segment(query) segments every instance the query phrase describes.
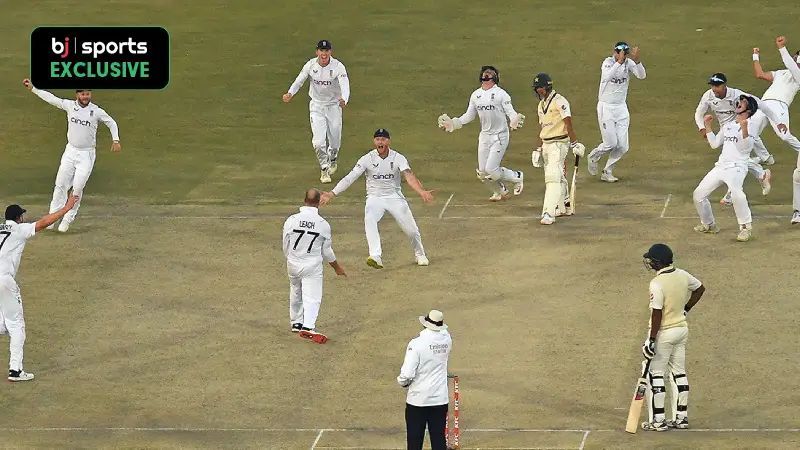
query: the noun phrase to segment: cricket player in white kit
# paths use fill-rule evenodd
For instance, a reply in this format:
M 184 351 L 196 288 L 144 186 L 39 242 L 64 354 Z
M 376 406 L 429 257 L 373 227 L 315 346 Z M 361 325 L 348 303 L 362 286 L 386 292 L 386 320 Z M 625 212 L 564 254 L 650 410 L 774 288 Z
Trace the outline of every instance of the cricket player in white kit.
M 303 207 L 300 207 L 300 212 L 289 217 L 284 223 L 282 237 L 283 252 L 287 260 L 287 268 L 290 284 L 289 305 L 291 332 L 299 332 L 300 336 L 321 344 L 327 342 L 327 336 L 316 331 L 316 322 L 321 305 L 323 288 L 323 262 L 327 262 L 335 271 L 337 275 L 346 276 L 345 272 L 336 259 L 332 246 L 332 237 L 331 228 L 327 221 L 319 215 L 318 210 L 321 194 L 317 189 L 310 189 L 306 193 Z
M 695 231 L 714 234 L 719 232 L 708 198 L 712 192 L 723 184 L 727 185 L 740 229 L 737 240 L 742 242 L 750 240 L 752 233 L 752 217 L 746 196 L 742 187 L 748 169 L 749 155 L 752 150 L 755 125 L 750 119 L 759 108 L 755 98 L 743 95 L 735 102 L 736 120 L 724 124 L 716 135 L 710 129 L 713 117 L 709 115 L 705 117 L 707 133 L 706 137 L 711 147 L 715 149 L 722 146 L 722 150 L 714 168 L 703 178 L 693 193 L 693 198 L 701 223 L 694 228 Z
M 364 173 L 366 180 L 365 229 L 369 250 L 368 265 L 376 269 L 383 269 L 381 241 L 377 225 L 386 212 L 393 216 L 403 231 L 410 239 L 415 255 L 417 266 L 427 266 L 429 262 L 422 244 L 420 232 L 401 189 L 401 175 L 426 204 L 433 200 L 433 191 L 423 189 L 422 183 L 412 171 L 406 158 L 398 152 L 390 148 L 390 135 L 388 130 L 381 128 L 375 131 L 373 140 L 375 148 L 360 158 L 350 173 L 343 178 L 330 192 L 323 193 L 320 205 L 324 206 L 334 197 L 339 195 L 349 187 Z
M 695 112 L 695 122 L 704 140 L 708 131 L 705 124 L 705 115 L 708 110 L 712 111 L 720 126 L 730 122 L 734 122 L 736 117 L 735 106 L 737 100 L 743 95 L 752 97 L 758 102 L 759 110 L 755 115 L 767 113 L 773 120 L 779 120 L 774 112 L 758 98 L 738 89 L 727 86 L 727 77 L 722 73 L 715 73 L 709 78 L 708 83 L 711 87 L 702 95 Z M 770 155 L 759 136 L 752 136 L 754 152 L 756 156 L 748 160 L 748 171 L 758 180 L 762 187 L 762 194 L 767 195 L 771 189 L 771 173 L 770 169 L 764 170 L 760 163 L 764 163 L 769 165 L 774 164 L 774 158 Z M 725 206 L 730 206 L 732 203 L 729 190 L 719 202 Z
M 327 40 L 322 40 L 317 43 L 316 57 L 311 59 L 304 65 L 299 74 L 288 90 L 283 96 L 282 100 L 288 104 L 304 83 L 306 79 L 310 77 L 309 95 L 311 99 L 309 104 L 312 144 L 317 156 L 321 171 L 320 182 L 325 183 L 331 183 L 331 176 L 337 171 L 337 160 L 341 145 L 342 125 L 342 110 L 349 101 L 350 93 L 349 79 L 344 64 L 331 56 L 332 48 L 331 42 Z
M 28 239 L 60 219 L 72 209 L 79 201 L 79 197 L 70 195 L 63 207 L 56 211 L 43 217 L 34 223 L 24 223 L 24 214 L 26 210 L 17 205 L 9 205 L 5 211 L 5 222 L 0 227 L 0 335 L 8 334 L 10 339 L 10 352 L 8 380 L 13 382 L 33 380 L 34 374 L 23 371 L 23 352 L 26 336 L 21 293 L 15 278 L 19 267 L 22 254 Z
M 438 126 L 448 132 L 453 132 L 478 117 L 481 125 L 478 143 L 478 166 L 476 170 L 478 179 L 489 186 L 492 193 L 489 201 L 501 201 L 508 197 L 507 183 L 513 184 L 513 195 L 520 195 L 523 190 L 523 172 L 509 169 L 500 165 L 509 143 L 509 123 L 512 130 L 520 128 L 524 124 L 525 116 L 515 111 L 509 94 L 499 86 L 499 72 L 494 66 L 482 66 L 479 76 L 480 87 L 471 94 L 467 109 L 463 116 L 452 118 L 443 113 L 438 119 Z
M 650 393 L 648 400 L 649 420 L 641 425 L 644 431 L 665 431 L 670 428 L 681 429 L 689 429 L 688 412 L 689 386 L 686 368 L 686 347 L 688 336 L 687 314 L 697 303 L 705 292 L 705 288 L 699 280 L 689 273 L 673 266 L 673 252 L 666 244 L 655 244 L 643 255 L 645 267 L 658 273 L 649 284 L 651 313 L 648 336 L 642 347 L 642 353 L 649 362 L 648 374 Z M 665 411 L 667 370 L 671 376 L 671 420 L 667 421 Z
M 773 126 L 777 134 L 798 153 L 796 167 L 793 172 L 793 213 L 790 224 L 800 224 L 800 141 L 791 134 L 788 128 L 789 122 L 789 108 L 800 86 L 800 52 L 797 52 L 793 58 L 786 48 L 786 37 L 778 36 L 775 41 L 782 59 L 787 71 L 780 70 L 763 74 L 760 78 L 767 79 L 771 78 L 773 83 L 764 95 L 764 100 L 770 100 L 778 109 L 782 120 L 788 127 L 780 134 L 780 127 Z M 754 49 L 754 66 L 758 65 L 758 49 Z M 757 126 L 762 127 L 767 126 L 761 118 Z M 758 67 L 756 71 L 758 76 Z
M 646 71 L 639 59 L 639 46 L 630 47 L 626 42 L 618 42 L 614 48 L 614 54 L 603 61 L 601 68 L 601 77 L 598 98 L 597 112 L 602 141 L 595 149 L 591 151 L 587 159 L 588 171 L 592 176 L 597 175 L 599 161 L 605 154 L 609 155 L 601 176 L 601 181 L 615 182 L 619 179 L 613 176 L 613 169 L 616 164 L 629 149 L 629 130 L 630 116 L 626 102 L 627 95 L 631 74 L 641 80 L 646 77 Z
M 96 138 L 98 122 L 103 122 L 109 129 L 113 140 L 111 148 L 111 152 L 121 152 L 121 147 L 118 126 L 112 117 L 103 109 L 92 102 L 92 90 L 76 90 L 76 100 L 61 99 L 49 92 L 37 89 L 32 84 L 28 78 L 23 81 L 24 86 L 46 102 L 66 112 L 68 124 L 67 137 L 67 144 L 61 159 L 55 182 L 55 186 L 50 209 L 51 213 L 57 211 L 66 203 L 69 189 L 76 195 L 82 197 L 84 189 L 91 174 L 96 157 Z M 66 232 L 75 219 L 80 205 L 80 200 L 69 213 L 65 215 L 58 227 L 58 231 Z

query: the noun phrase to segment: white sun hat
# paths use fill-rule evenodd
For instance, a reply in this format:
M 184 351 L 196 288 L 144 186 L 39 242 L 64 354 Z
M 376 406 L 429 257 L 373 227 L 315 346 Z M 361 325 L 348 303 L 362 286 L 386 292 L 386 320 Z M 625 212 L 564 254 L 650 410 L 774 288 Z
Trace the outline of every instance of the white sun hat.
M 419 322 L 425 327 L 431 330 L 436 331 L 440 331 L 448 328 L 444 323 L 442 311 L 436 310 L 431 310 L 427 316 L 419 316 Z

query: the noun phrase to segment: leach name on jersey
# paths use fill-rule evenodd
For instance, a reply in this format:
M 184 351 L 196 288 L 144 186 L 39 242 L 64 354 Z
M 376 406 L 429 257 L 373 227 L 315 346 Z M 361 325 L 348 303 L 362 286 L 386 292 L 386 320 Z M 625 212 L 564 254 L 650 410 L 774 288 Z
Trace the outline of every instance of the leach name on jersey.
M 119 132 L 117 124 L 102 108 L 95 104 L 90 102 L 86 107 L 82 107 L 77 100 L 71 100 L 58 98 L 50 92 L 33 88 L 32 91 L 43 100 L 67 113 L 68 121 L 67 142 L 73 147 L 79 149 L 94 149 L 96 145 L 97 124 L 100 120 L 109 128 L 113 140 L 119 141 Z
M 309 95 L 312 100 L 324 104 L 337 104 L 341 97 L 347 104 L 349 101 L 350 89 L 348 76 L 344 64 L 331 56 L 329 63 L 324 67 L 319 65 L 317 58 L 310 59 L 303 67 L 300 73 L 289 89 L 289 93 L 293 96 L 299 91 L 308 76 L 311 78 L 309 89 Z

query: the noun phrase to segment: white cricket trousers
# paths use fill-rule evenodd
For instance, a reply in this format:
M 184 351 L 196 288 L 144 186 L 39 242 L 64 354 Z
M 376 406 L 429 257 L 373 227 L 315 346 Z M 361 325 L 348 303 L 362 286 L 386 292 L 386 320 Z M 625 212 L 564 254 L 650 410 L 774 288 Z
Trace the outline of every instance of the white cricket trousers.
M 378 227 L 378 223 L 387 211 L 393 217 L 402 230 L 409 238 L 416 257 L 426 256 L 421 239 L 421 234 L 405 198 L 388 198 L 372 196 L 368 196 L 366 200 L 365 209 L 365 229 L 369 250 L 369 256 L 381 258 L 382 253 L 381 242 Z
M 342 110 L 338 103 L 334 104 L 326 104 L 311 100 L 309 104 L 311 130 L 312 132 L 312 144 L 316 153 L 321 170 L 327 169 L 331 163 L 336 161 L 341 144 L 342 120 Z
M 752 217 L 747 198 L 742 188 L 744 180 L 748 170 L 746 163 L 735 165 L 722 166 L 718 164 L 702 179 L 692 195 L 701 223 L 709 225 L 715 222 L 710 202 L 708 198 L 713 191 L 724 184 L 728 187 L 738 223 L 742 225 L 752 223 Z
M 295 266 L 291 264 L 287 264 L 287 269 L 289 277 L 290 288 L 289 293 L 289 304 L 290 322 L 293 324 L 300 323 L 304 328 L 314 329 L 321 305 L 323 289 L 323 268 L 322 264 L 317 264 L 306 266 Z
M 565 211 L 565 200 L 569 197 L 568 192 L 568 185 L 565 173 L 565 160 L 569 150 L 568 141 L 556 141 L 552 142 L 543 142 L 542 149 L 542 156 L 544 161 L 545 181 L 546 185 L 542 211 L 542 215 L 547 212 L 551 217 L 556 217 L 556 211 Z
M 2 276 L 0 279 L 0 335 L 4 334 L 8 334 L 10 338 L 10 349 L 9 370 L 19 371 L 23 369 L 23 348 L 26 337 L 21 294 L 19 288 L 14 279 L 9 276 Z
M 96 157 L 96 152 L 94 148 L 89 148 L 79 149 L 67 144 L 61 159 L 55 182 L 55 186 L 49 212 L 52 213 L 62 208 L 66 203 L 69 190 L 71 187 L 74 195 L 79 195 L 81 198 L 70 211 L 65 214 L 63 222 L 70 224 L 74 221 L 80 206 L 83 195 L 83 191 L 91 174 Z
M 648 376 L 650 383 L 650 395 L 648 399 L 649 418 L 651 422 L 663 422 L 665 418 L 666 388 L 665 377 L 669 375 L 673 381 L 670 385 L 672 402 L 671 415 L 672 420 L 688 417 L 688 408 L 689 386 L 686 371 L 686 346 L 688 339 L 688 327 L 683 326 L 660 330 L 656 338 L 656 353 L 650 363 Z
M 520 172 L 509 169 L 501 166 L 502 160 L 509 144 L 509 131 L 493 134 L 482 132 L 479 135 L 478 146 L 478 171 L 480 179 L 489 186 L 490 190 L 494 193 L 501 194 L 503 190 L 503 182 L 519 183 L 520 179 Z
M 598 120 L 602 141 L 597 147 L 590 152 L 589 157 L 592 162 L 598 162 L 604 155 L 609 154 L 604 170 L 606 172 L 611 173 L 615 165 L 629 149 L 629 134 L 630 115 L 626 104 L 613 104 L 602 102 L 598 102 L 597 107 L 597 112 Z
M 778 100 L 771 100 L 762 100 L 762 103 L 771 109 L 779 119 L 777 123 L 770 121 L 763 111 L 759 110 L 751 119 L 756 124 L 756 135 L 760 135 L 768 123 L 771 125 L 776 135 L 790 146 L 794 150 L 800 152 L 800 142 L 791 132 L 789 125 L 789 106 Z M 787 133 L 780 132 L 777 127 L 781 123 L 787 125 Z

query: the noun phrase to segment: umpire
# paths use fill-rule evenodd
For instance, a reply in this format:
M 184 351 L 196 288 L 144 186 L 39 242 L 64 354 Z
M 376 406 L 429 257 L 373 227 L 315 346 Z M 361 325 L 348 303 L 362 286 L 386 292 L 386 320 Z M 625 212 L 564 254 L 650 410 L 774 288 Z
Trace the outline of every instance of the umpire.
M 447 371 L 448 358 L 453 343 L 443 319 L 443 312 L 432 309 L 427 316 L 419 316 L 420 323 L 425 327 L 418 336 L 409 342 L 400 374 L 397 378 L 399 384 L 408 389 L 407 393 L 405 415 L 407 430 L 407 450 L 422 450 L 426 426 L 429 432 L 432 450 L 446 450 L 445 424 L 448 412 L 449 399 Z

